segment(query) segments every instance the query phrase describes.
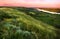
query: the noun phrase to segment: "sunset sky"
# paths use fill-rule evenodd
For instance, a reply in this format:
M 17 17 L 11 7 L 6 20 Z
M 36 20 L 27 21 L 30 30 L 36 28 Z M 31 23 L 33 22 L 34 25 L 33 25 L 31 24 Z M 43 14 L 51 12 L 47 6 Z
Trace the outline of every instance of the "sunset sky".
M 56 3 L 60 2 L 60 0 L 0 0 L 0 2 L 11 3 L 17 3 L 24 2 L 27 3 L 25 2 L 30 3 Z
M 0 0 L 0 6 L 19 6 L 32 7 L 54 7 L 52 8 L 60 7 L 60 0 Z

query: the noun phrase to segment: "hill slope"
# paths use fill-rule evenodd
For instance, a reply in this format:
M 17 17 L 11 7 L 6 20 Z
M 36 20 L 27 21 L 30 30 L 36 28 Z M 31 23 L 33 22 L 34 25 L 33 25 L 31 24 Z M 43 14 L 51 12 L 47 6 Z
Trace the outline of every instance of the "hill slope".
M 41 18 L 41 16 L 42 15 L 43 16 L 44 16 L 42 13 L 41 15 L 40 14 L 35 11 L 32 10 L 34 9 L 29 10 L 31 9 L 19 8 L 0 8 L 0 32 L 1 36 L 0 34 L 0 39 L 56 39 L 57 37 L 57 33 L 56 32 L 57 28 L 56 28 L 52 25 L 48 24 L 45 22 L 46 23 L 43 22 L 44 20 L 43 21 L 38 18 L 40 18 L 43 19 L 43 17 Z M 51 20 L 47 20 L 45 19 L 47 22 Z M 46 15 L 47 16 L 48 16 L 48 14 Z M 39 14 L 39 15 L 38 16 L 38 14 Z M 48 19 L 49 18 L 47 18 L 47 19 Z

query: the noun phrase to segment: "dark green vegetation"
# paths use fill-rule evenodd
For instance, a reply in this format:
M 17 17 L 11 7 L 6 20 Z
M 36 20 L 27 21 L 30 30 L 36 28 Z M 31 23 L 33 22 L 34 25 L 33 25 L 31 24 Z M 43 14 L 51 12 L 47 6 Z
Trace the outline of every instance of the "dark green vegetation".
M 43 12 L 40 12 L 35 9 L 27 8 L 0 8 L 0 39 L 60 39 L 60 15 L 54 15 Z

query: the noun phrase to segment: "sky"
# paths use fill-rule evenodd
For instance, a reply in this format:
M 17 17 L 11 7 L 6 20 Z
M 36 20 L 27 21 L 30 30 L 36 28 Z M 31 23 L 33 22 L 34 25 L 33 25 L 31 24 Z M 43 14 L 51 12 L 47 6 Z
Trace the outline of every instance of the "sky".
M 0 6 L 7 6 L 5 5 L 10 6 L 20 6 L 33 7 L 60 7 L 60 0 L 0 0 Z
M 48 3 L 53 3 L 60 2 L 60 0 L 0 0 L 0 2 L 4 2 L 8 3 L 6 2 L 12 3 L 17 2 L 18 3 L 22 2 L 33 3 L 43 3 L 41 2 Z

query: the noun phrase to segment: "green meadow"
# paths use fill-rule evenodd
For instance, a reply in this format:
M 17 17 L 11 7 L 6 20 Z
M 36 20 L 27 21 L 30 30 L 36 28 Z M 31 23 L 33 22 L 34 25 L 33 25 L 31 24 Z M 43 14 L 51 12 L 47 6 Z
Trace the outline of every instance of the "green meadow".
M 51 14 L 44 12 L 41 11 L 41 12 L 35 9 L 31 8 L 10 8 L 2 7 L 4 8 L 0 8 L 0 39 L 60 39 L 60 15 L 58 14 Z

